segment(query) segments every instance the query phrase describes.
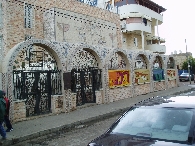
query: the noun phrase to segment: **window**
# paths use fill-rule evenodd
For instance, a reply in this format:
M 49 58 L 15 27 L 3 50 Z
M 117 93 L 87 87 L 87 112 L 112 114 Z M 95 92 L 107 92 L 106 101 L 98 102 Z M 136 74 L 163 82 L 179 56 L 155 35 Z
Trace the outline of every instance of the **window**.
M 2 18 L 3 20 L 2 15 L 2 4 L 0 2 L 0 27 L 1 29 L 3 25 L 3 21 Z
M 134 37 L 134 46 L 137 47 L 137 38 Z
M 25 28 L 32 28 L 33 22 L 32 24 L 33 20 L 33 9 L 32 5 L 25 3 Z

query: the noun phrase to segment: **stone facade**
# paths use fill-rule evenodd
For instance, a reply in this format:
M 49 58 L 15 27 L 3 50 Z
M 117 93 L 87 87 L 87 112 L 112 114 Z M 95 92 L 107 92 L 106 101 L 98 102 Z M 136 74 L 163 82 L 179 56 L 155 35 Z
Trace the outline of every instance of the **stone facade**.
M 56 64 L 51 67 L 57 67 L 61 72 L 61 76 L 65 73 L 69 73 L 76 68 L 81 68 L 85 66 L 95 67 L 102 70 L 101 77 L 101 89 L 95 91 L 95 104 L 101 104 L 108 103 L 156 91 L 157 90 L 163 90 L 177 86 L 177 80 L 168 81 L 167 77 L 161 82 L 153 82 L 153 65 L 157 60 L 166 75 L 169 58 L 172 57 L 158 54 L 153 54 L 152 52 L 142 50 L 141 36 L 136 34 L 127 37 L 128 42 L 126 47 L 122 47 L 122 43 L 120 25 L 120 20 L 119 15 L 96 7 L 92 7 L 74 0 L 67 0 L 65 4 L 62 0 L 55 0 L 48 1 L 44 0 L 38 1 L 26 0 L 25 3 L 22 1 L 2 1 L 3 23 L 3 28 L 0 29 L 0 34 L 3 35 L 3 43 L 2 45 L 3 55 L 1 59 L 3 60 L 1 71 L 2 89 L 7 91 L 9 97 L 11 102 L 11 120 L 15 122 L 24 120 L 33 119 L 26 117 L 26 100 L 18 100 L 13 92 L 14 88 L 13 71 L 16 70 L 25 69 L 21 67 L 26 65 L 28 50 L 33 47 L 34 50 L 42 50 L 47 56 L 47 58 L 54 59 Z M 61 77 L 62 86 L 62 93 L 59 95 L 51 95 L 51 109 L 52 114 L 57 114 L 63 112 L 70 112 L 77 109 L 77 94 L 70 89 L 65 89 L 66 80 Z M 130 81 L 128 85 L 114 88 L 110 88 L 109 79 L 109 70 L 116 71 L 125 70 L 129 71 L 129 77 Z M 143 82 L 141 85 L 136 83 L 136 79 L 135 71 L 143 68 L 149 71 L 148 77 L 150 82 Z M 26 15 L 25 17 L 24 10 L 26 3 L 32 10 L 33 17 L 30 28 L 24 28 Z M 138 44 L 137 48 L 134 47 L 133 40 L 135 36 L 138 40 Z M 140 69 L 136 61 L 140 59 L 143 64 Z

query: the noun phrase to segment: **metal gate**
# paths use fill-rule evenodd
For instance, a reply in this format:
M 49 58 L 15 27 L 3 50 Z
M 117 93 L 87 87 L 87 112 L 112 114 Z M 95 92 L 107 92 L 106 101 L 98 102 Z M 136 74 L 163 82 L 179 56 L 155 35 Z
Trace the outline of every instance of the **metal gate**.
M 61 80 L 60 71 L 58 70 L 54 70 L 42 71 L 38 70 L 32 71 L 33 70 L 26 71 L 22 70 L 18 70 L 13 72 L 14 91 L 14 95 L 16 99 L 22 100 L 26 100 L 26 115 L 27 117 L 46 113 L 49 113 L 51 108 L 51 95 L 60 94 L 61 94 Z
M 76 69 L 72 69 L 71 74 L 71 79 L 72 83 L 71 84 L 71 88 L 72 92 L 76 93 L 76 102 L 77 106 L 84 105 L 82 104 L 89 103 L 96 103 L 96 98 L 95 91 L 100 89 L 102 87 L 101 78 L 101 69 L 100 69 L 93 67 L 87 67 L 89 68 Z

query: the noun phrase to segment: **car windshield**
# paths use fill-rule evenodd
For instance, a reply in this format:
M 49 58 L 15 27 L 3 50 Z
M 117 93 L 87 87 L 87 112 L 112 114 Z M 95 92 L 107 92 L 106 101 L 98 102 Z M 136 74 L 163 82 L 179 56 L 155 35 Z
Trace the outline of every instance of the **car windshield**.
M 188 76 L 190 74 L 186 73 L 183 73 L 180 75 L 184 76 Z
M 120 120 L 114 128 L 113 128 L 111 133 L 119 133 L 132 135 L 136 136 L 149 137 L 153 139 L 161 139 L 171 141 L 178 141 L 187 142 L 190 128 L 193 114 L 193 111 L 190 109 L 186 109 L 164 108 L 148 108 L 145 107 L 141 108 L 136 108 L 132 110 L 125 115 Z

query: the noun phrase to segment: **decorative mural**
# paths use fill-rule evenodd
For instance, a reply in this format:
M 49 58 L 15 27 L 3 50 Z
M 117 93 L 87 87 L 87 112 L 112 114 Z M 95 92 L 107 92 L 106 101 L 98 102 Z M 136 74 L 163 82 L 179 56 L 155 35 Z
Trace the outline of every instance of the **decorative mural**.
M 51 26 L 45 25 L 52 28 L 52 30 L 49 28 L 45 28 L 45 34 L 47 34 L 47 37 L 50 38 L 48 35 L 53 33 L 51 33 L 54 27 L 55 29 L 55 41 L 62 42 L 67 41 L 65 42 L 74 43 L 84 43 L 90 45 L 110 46 L 112 45 L 112 47 L 117 46 L 117 31 L 116 24 L 100 19 L 91 17 L 91 16 L 81 14 L 61 9 L 55 8 L 55 11 L 59 12 L 56 16 L 55 14 L 55 19 L 54 19 L 54 15 L 52 19 L 52 16 L 48 16 L 49 14 L 45 15 L 47 21 L 54 20 L 54 25 L 55 26 Z
M 140 56 L 139 54 L 136 58 L 135 66 L 135 69 L 147 69 L 147 64 L 144 56 L 140 54 Z
M 153 63 L 153 69 L 162 69 L 162 62 L 159 56 L 158 55 L 155 59 L 155 61 Z
M 79 1 L 87 4 L 91 6 L 97 6 L 97 0 L 77 0 Z
M 130 71 L 128 70 L 109 70 L 109 87 L 112 88 L 117 87 L 121 87 L 130 85 L 130 77 L 129 79 L 130 75 Z
M 160 81 L 165 79 L 164 76 L 164 69 L 162 69 L 162 61 L 160 57 L 158 56 L 157 55 L 153 63 L 153 80 L 156 81 Z
M 69 24 L 62 23 L 58 23 L 57 21 L 57 25 L 58 29 L 62 32 L 63 40 L 64 43 L 66 41 L 65 37 L 65 33 L 69 30 L 70 26 Z
M 176 79 L 176 73 L 175 69 L 167 69 L 167 76 L 168 80 L 172 80 Z
M 156 81 L 160 81 L 165 79 L 164 76 L 164 69 L 154 69 L 153 72 L 153 80 Z
M 111 58 L 108 63 L 108 69 L 112 70 L 117 69 L 125 69 L 126 67 L 126 62 L 123 56 L 119 53 L 115 53 Z
M 135 84 L 143 84 L 147 82 L 150 82 L 150 70 L 146 69 L 139 69 L 135 70 Z

